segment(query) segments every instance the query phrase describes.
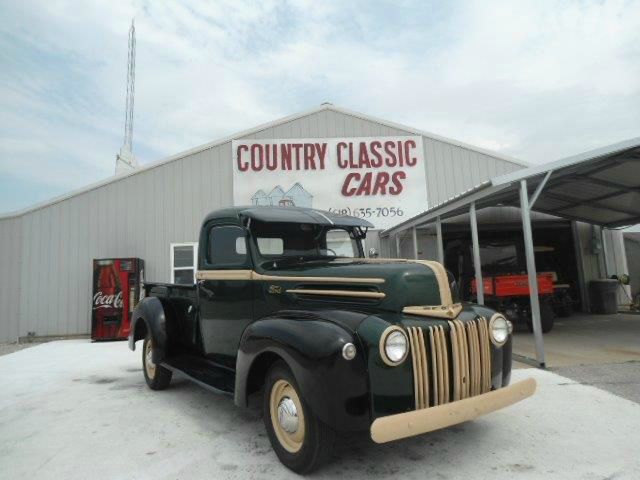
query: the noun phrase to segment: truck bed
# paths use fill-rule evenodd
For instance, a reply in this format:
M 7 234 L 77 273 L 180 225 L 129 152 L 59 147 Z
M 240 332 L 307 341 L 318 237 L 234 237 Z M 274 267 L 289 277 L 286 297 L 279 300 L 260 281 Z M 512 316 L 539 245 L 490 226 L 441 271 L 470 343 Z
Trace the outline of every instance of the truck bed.
M 195 300 L 197 297 L 197 291 L 196 284 L 191 285 L 177 284 L 154 282 L 145 282 L 144 285 L 146 296 L 153 296 L 169 298 L 171 297 L 192 298 Z

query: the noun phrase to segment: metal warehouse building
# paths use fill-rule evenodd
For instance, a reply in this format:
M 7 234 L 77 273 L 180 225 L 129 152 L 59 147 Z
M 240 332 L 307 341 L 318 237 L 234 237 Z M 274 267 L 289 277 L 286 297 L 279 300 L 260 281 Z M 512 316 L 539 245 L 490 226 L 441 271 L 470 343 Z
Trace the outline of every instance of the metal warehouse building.
M 174 265 L 174 253 L 191 253 L 194 259 L 200 224 L 205 215 L 214 209 L 234 203 L 234 141 L 245 140 L 339 138 L 353 139 L 383 137 L 420 137 L 425 169 L 426 204 L 417 207 L 423 212 L 477 187 L 490 179 L 524 169 L 522 162 L 455 141 L 326 104 L 318 108 L 272 122 L 190 150 L 31 208 L 0 217 L 0 341 L 13 341 L 31 332 L 37 336 L 88 334 L 91 327 L 92 287 L 92 260 L 96 258 L 139 257 L 145 261 L 145 275 L 148 280 L 166 282 L 191 278 L 196 271 L 192 261 Z M 577 248 L 575 260 L 581 283 L 616 272 L 625 272 L 627 267 L 622 236 L 616 231 L 608 231 L 604 242 L 610 252 L 608 267 L 601 249 L 594 247 L 601 237 L 599 228 L 573 220 L 567 224 Z M 411 234 L 379 236 L 380 231 L 369 232 L 366 248 L 375 247 L 384 256 L 402 255 L 438 259 L 434 230 L 424 228 L 415 232 L 417 242 L 411 244 Z M 489 225 L 517 223 L 520 216 L 500 207 L 479 216 L 479 223 Z M 534 223 L 552 224 L 556 219 L 543 214 L 534 214 Z M 456 229 L 454 217 L 445 231 L 462 235 L 466 227 Z M 256 191 L 257 197 L 266 198 L 268 191 Z

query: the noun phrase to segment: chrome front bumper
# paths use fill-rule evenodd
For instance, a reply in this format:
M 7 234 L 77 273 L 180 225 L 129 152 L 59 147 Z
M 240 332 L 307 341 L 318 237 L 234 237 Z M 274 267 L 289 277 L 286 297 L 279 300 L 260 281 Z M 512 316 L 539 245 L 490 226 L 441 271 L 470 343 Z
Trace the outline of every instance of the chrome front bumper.
M 534 379 L 530 378 L 508 386 L 480 395 L 437 406 L 417 410 L 378 418 L 372 424 L 370 430 L 371 438 L 377 443 L 384 443 L 433 431 L 468 421 L 508 406 L 529 397 L 535 392 L 536 384 Z

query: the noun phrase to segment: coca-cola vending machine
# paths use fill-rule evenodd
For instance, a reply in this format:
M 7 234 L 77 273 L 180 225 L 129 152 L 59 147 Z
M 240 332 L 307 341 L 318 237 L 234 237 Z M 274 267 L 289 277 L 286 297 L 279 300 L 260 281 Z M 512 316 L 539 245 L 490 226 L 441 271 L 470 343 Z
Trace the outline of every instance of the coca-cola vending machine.
M 141 285 L 144 280 L 144 263 L 142 259 L 136 258 L 117 258 L 113 259 L 93 259 L 93 295 L 91 339 L 95 341 L 125 339 L 129 336 L 131 315 L 140 298 L 141 290 Z

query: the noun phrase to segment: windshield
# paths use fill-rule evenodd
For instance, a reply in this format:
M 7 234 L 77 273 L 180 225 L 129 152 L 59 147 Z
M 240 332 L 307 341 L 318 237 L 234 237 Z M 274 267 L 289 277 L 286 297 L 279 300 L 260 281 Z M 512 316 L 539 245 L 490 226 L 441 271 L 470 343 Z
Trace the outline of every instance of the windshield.
M 351 258 L 361 256 L 358 241 L 354 237 L 353 231 L 349 229 L 322 226 L 313 224 L 261 222 L 252 222 L 251 231 L 260 256 L 268 259 L 289 258 L 306 260 L 311 259 L 326 259 L 346 257 Z
M 480 244 L 480 254 L 482 265 L 482 271 L 489 274 L 508 273 L 512 273 L 519 270 L 518 253 L 515 243 L 498 242 Z

